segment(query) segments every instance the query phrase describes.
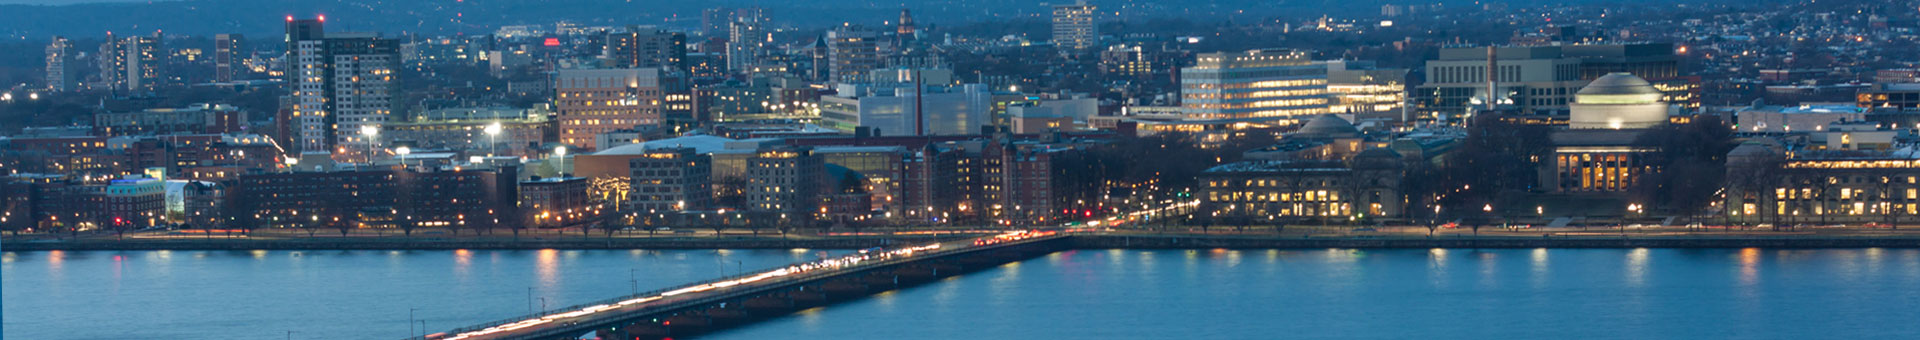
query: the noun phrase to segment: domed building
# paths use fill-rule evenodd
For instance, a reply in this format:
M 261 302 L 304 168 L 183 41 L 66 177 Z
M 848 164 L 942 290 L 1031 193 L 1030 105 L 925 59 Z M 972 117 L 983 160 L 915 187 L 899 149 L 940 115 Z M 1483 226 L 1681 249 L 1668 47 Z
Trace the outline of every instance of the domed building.
M 1610 73 L 1593 81 L 1576 93 L 1575 102 L 1570 107 L 1569 128 L 1574 129 L 1639 129 L 1657 127 L 1668 123 L 1669 105 L 1661 101 L 1662 93 L 1656 89 L 1646 80 L 1628 73 Z
M 1322 114 L 1310 120 L 1288 137 L 1324 139 L 1351 138 L 1361 137 L 1361 131 L 1353 124 L 1347 120 L 1331 114 Z

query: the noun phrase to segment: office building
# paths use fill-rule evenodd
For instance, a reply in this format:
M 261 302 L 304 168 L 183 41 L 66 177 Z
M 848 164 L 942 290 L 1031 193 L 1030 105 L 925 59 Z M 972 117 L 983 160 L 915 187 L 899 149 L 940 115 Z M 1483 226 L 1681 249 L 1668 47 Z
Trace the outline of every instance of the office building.
M 1239 122 L 1273 122 L 1313 116 L 1328 112 L 1327 67 L 1313 63 L 1303 51 L 1275 49 L 1200 54 L 1194 67 L 1181 69 L 1182 110 L 1192 119 L 1211 120 L 1227 120 Z
M 822 126 L 851 133 L 863 128 L 879 135 L 956 135 L 977 133 L 981 127 L 991 123 L 992 95 L 985 85 L 977 84 L 933 86 L 917 86 L 912 83 L 876 83 L 854 84 L 841 84 L 838 94 L 821 98 L 819 107 Z
M 1550 46 L 1466 47 L 1441 49 L 1438 59 L 1426 63 L 1426 82 L 1417 87 L 1422 114 L 1463 115 L 1471 107 L 1482 111 L 1492 105 L 1510 104 L 1522 112 L 1532 114 L 1564 115 L 1580 89 L 1589 82 L 1611 73 L 1624 72 L 1643 78 L 1662 94 L 1661 101 L 1695 109 L 1699 104 L 1700 80 L 1695 76 L 1682 76 L 1680 60 L 1671 43 L 1641 43 L 1637 44 L 1593 44 Z M 1487 68 L 1491 62 L 1495 67 L 1491 79 Z
M 669 77 L 660 68 L 629 68 L 625 69 L 572 69 L 558 71 L 554 86 L 560 143 L 595 150 L 607 148 L 597 144 L 595 136 L 606 132 L 660 124 L 668 92 L 684 92 L 677 79 Z

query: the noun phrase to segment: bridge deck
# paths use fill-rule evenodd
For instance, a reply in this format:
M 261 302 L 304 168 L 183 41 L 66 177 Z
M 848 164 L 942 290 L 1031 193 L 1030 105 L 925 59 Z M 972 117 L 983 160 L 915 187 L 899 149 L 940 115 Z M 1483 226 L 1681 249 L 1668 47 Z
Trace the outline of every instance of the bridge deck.
M 580 334 L 644 316 L 696 307 L 718 301 L 747 297 L 766 292 L 900 264 L 1029 244 L 1064 237 L 1055 233 L 1029 234 L 1022 236 L 999 236 L 1001 241 L 977 245 L 973 239 L 930 244 L 849 255 L 825 260 L 800 263 L 769 270 L 562 308 L 549 313 L 531 315 L 460 328 L 446 333 L 430 335 L 425 338 L 438 340 L 471 339 L 537 339 Z

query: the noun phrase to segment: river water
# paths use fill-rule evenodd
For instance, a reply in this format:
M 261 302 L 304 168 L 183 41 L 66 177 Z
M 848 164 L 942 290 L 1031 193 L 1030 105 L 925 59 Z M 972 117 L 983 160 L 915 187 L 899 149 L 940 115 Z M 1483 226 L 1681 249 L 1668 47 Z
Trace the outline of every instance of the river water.
M 1223 338 L 1390 339 L 1577 338 L 1581 339 L 1816 338 L 1914 338 L 1920 325 L 1920 249 L 1640 249 L 1324 250 L 1070 250 L 848 303 L 819 308 L 706 337 L 721 339 Z M 412 308 L 437 331 L 525 312 L 529 285 L 552 305 L 568 305 L 630 292 L 629 270 L 635 268 L 641 291 L 712 277 L 737 267 L 754 268 L 818 257 L 818 250 L 693 251 L 488 251 L 38 252 L 4 253 L 4 336 L 19 339 L 281 339 L 332 339 L 397 338 L 407 335 L 407 308 Z

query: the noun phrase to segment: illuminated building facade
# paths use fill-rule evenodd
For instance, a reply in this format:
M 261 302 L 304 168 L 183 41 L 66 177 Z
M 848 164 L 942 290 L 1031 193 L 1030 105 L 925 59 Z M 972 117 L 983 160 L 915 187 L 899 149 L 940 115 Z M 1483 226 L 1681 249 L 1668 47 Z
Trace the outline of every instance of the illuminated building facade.
M 542 228 L 569 228 L 586 226 L 592 223 L 600 221 L 600 214 L 612 212 L 602 211 L 603 207 L 592 199 L 589 190 L 589 179 L 580 177 L 568 177 L 540 178 L 536 177 L 519 183 L 519 197 L 518 204 L 522 215 L 531 226 Z
M 1312 63 L 1304 51 L 1265 49 L 1240 52 L 1224 52 L 1199 55 L 1195 66 L 1183 69 L 1181 73 L 1181 93 L 1183 110 L 1190 119 L 1265 122 L 1288 120 L 1327 113 L 1330 100 L 1328 96 L 1326 67 Z
M 668 92 L 679 88 L 677 82 L 658 68 L 631 68 L 627 69 L 583 69 L 561 70 L 555 79 L 555 101 L 558 114 L 559 143 L 596 150 L 605 148 L 596 144 L 595 135 L 618 130 L 660 124 Z
M 1329 108 L 1331 113 L 1349 116 L 1356 121 L 1387 121 L 1400 122 L 1412 118 L 1404 116 L 1407 99 L 1407 69 L 1373 67 L 1373 63 L 1341 60 L 1325 62 L 1328 69 L 1328 91 L 1335 99 Z
M 1787 225 L 1843 223 L 1896 223 L 1920 214 L 1920 160 L 1899 157 L 1846 155 L 1800 154 L 1789 159 L 1778 145 L 1760 142 L 1746 142 L 1728 154 L 1728 183 L 1723 207 L 1729 219 L 1738 223 Z
M 1398 154 L 1386 149 L 1377 148 L 1368 150 L 1345 161 L 1249 161 L 1219 165 L 1204 171 L 1199 179 L 1203 206 L 1214 218 L 1229 219 L 1237 218 L 1265 221 L 1281 218 L 1353 218 L 1402 216 L 1404 199 L 1399 191 L 1402 174 L 1402 158 Z

